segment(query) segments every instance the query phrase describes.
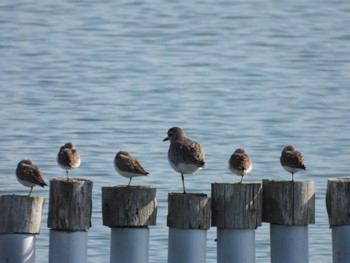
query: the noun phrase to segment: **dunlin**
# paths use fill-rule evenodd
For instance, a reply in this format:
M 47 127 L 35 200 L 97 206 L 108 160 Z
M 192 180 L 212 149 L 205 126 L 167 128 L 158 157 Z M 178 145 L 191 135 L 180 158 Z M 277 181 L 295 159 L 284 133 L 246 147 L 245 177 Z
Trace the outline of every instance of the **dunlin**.
M 116 171 L 121 175 L 125 177 L 130 178 L 128 186 L 129 188 L 132 178 L 134 177 L 143 176 L 147 176 L 149 173 L 142 167 L 137 159 L 131 155 L 129 151 L 125 150 L 122 150 L 117 153 L 114 160 L 114 166 Z
M 288 172 L 292 174 L 292 181 L 294 181 L 294 173 L 295 173 L 302 170 L 306 170 L 306 168 L 304 158 L 301 152 L 295 150 L 294 146 L 292 145 L 287 145 L 283 150 L 281 154 L 280 161 L 281 164 L 284 169 Z
M 183 185 L 183 189 L 184 193 L 186 193 L 184 181 L 184 174 L 192 174 L 205 166 L 205 156 L 204 151 L 200 145 L 200 144 L 186 137 L 185 132 L 181 128 L 177 127 L 173 127 L 168 130 L 167 137 L 162 141 L 170 140 L 170 144 L 168 152 L 168 159 L 171 166 L 177 172 L 181 173 L 181 177 Z
M 231 156 L 229 160 L 229 170 L 231 171 L 238 176 L 241 176 L 241 181 L 239 182 L 242 182 L 243 178 L 243 176 L 249 173 L 252 169 L 252 163 L 248 155 L 243 148 L 237 148 Z
M 67 178 L 68 181 L 68 170 L 71 170 L 76 168 L 80 166 L 81 161 L 80 156 L 73 143 L 74 142 L 68 142 L 63 146 L 61 147 L 57 156 L 57 162 L 60 167 L 66 170 Z
M 27 187 L 30 187 L 31 189 L 28 196 L 31 194 L 33 187 L 38 185 L 42 187 L 47 186 L 42 177 L 41 173 L 39 169 L 36 165 L 34 165 L 31 159 L 24 159 L 18 163 L 16 171 L 16 177 L 19 182 L 23 185 Z

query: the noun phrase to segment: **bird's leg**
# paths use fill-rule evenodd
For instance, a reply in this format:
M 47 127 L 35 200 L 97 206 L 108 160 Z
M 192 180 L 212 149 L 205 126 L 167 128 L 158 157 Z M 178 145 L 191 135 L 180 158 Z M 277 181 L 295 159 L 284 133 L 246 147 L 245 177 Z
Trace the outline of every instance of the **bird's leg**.
M 131 176 L 129 182 L 128 187 L 130 187 L 130 183 L 131 183 L 132 178 Z
M 242 174 L 240 183 L 242 183 L 243 178 L 244 174 L 243 176 Z
M 69 180 L 68 175 L 68 170 L 66 168 L 67 181 Z
M 184 176 L 182 172 L 181 175 L 183 186 L 183 190 L 184 192 L 182 193 L 186 194 L 185 186 L 184 181 Z
M 32 191 L 33 187 L 32 186 L 28 196 L 30 196 L 30 195 Z
M 294 173 L 292 173 L 292 182 L 294 182 Z

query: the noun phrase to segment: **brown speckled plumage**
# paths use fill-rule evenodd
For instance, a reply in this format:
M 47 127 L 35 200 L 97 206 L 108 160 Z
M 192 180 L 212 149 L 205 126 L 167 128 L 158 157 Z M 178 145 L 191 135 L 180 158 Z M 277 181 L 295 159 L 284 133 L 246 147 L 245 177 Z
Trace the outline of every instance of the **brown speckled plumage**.
M 238 176 L 241 176 L 241 183 L 243 179 L 243 176 L 250 172 L 252 169 L 252 164 L 251 160 L 248 155 L 249 154 L 246 154 L 245 150 L 241 148 L 237 148 L 231 156 L 229 160 L 229 170 L 231 171 Z
M 18 163 L 16 171 L 16 176 L 18 181 L 22 184 L 27 187 L 32 187 L 29 193 L 29 197 L 30 195 L 34 186 L 38 186 L 37 185 L 42 187 L 47 186 L 47 185 L 44 180 L 39 169 L 36 165 L 34 165 L 31 159 L 24 159 Z
M 296 150 L 295 149 L 293 145 L 287 145 L 282 151 L 280 158 L 280 162 L 283 168 L 287 171 L 292 174 L 292 181 L 294 181 L 294 173 L 295 173 L 302 170 L 306 170 L 305 162 L 302 153 Z
M 68 180 L 68 170 L 74 169 L 78 167 L 79 167 L 81 162 L 79 153 L 78 153 L 73 142 L 68 142 L 63 146 L 61 147 L 58 153 L 57 158 L 57 162 L 60 167 L 66 170 L 67 178 Z
M 171 166 L 174 170 L 180 173 L 182 178 L 184 194 L 186 192 L 185 190 L 184 179 L 183 174 L 191 174 L 204 167 L 205 165 L 205 156 L 204 151 L 200 144 L 186 137 L 185 132 L 181 128 L 177 127 L 173 127 L 168 130 L 167 134 L 168 136 L 162 141 L 170 140 L 170 144 L 168 152 L 168 159 Z
M 130 178 L 128 186 L 130 186 L 131 180 L 133 177 L 142 176 L 147 176 L 149 173 L 144 169 L 136 158 L 131 155 L 129 151 L 125 150 L 122 150 L 117 153 L 114 159 L 114 166 L 116 171 L 121 175 L 125 177 Z

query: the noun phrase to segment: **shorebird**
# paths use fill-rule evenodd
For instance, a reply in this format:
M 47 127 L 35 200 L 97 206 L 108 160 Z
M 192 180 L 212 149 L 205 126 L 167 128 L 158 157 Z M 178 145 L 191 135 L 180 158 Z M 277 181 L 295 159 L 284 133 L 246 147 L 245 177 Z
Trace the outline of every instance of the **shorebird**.
M 43 179 L 41 173 L 39 169 L 36 165 L 34 165 L 31 159 L 24 159 L 18 163 L 16 171 L 16 177 L 19 182 L 23 185 L 27 187 L 30 187 L 31 189 L 28 196 L 31 194 L 33 187 L 38 185 L 42 187 L 47 186 L 47 185 Z
M 168 160 L 172 168 L 179 173 L 181 173 L 181 177 L 183 186 L 183 192 L 186 193 L 184 181 L 184 174 L 192 174 L 198 170 L 198 169 L 202 169 L 205 165 L 205 156 L 204 151 L 200 145 L 200 144 L 186 137 L 185 132 L 181 128 L 177 127 L 173 127 L 168 130 L 167 136 L 163 141 L 170 140 L 170 144 L 168 152 Z
M 76 168 L 80 166 L 81 161 L 80 156 L 78 152 L 75 148 L 75 146 L 73 142 L 68 142 L 63 146 L 61 147 L 58 153 L 57 158 L 57 162 L 60 167 L 66 170 L 67 177 L 67 181 L 69 179 L 68 176 L 68 170 L 71 170 Z
M 114 159 L 114 166 L 116 171 L 121 175 L 125 177 L 130 178 L 128 186 L 129 188 L 132 178 L 134 177 L 143 176 L 147 176 L 149 173 L 142 167 L 137 159 L 131 155 L 129 151 L 125 150 L 120 150 L 116 155 Z
M 229 170 L 231 171 L 238 176 L 241 176 L 241 181 L 239 182 L 242 182 L 243 178 L 243 176 L 251 172 L 252 168 L 252 163 L 249 157 L 246 153 L 244 149 L 240 148 L 237 148 L 231 156 L 229 160 Z
M 296 151 L 293 145 L 288 145 L 286 146 L 285 146 L 281 154 L 280 158 L 280 162 L 283 168 L 288 172 L 292 174 L 292 181 L 294 181 L 294 173 L 295 173 L 302 170 L 306 170 L 305 162 L 302 153 L 298 151 Z

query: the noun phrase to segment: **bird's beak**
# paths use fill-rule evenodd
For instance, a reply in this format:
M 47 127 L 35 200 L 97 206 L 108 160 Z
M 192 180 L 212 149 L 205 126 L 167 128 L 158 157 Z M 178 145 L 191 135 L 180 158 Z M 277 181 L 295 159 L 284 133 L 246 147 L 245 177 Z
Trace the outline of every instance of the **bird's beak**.
M 169 140 L 169 137 L 165 137 L 167 138 L 163 139 L 163 142 Z

